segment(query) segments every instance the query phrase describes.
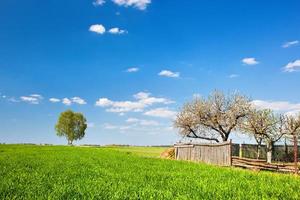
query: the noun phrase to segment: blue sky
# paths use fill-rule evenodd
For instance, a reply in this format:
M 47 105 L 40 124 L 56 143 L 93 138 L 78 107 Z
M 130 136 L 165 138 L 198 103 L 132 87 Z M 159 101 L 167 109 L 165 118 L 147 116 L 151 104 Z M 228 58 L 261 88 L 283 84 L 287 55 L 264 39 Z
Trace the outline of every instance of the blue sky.
M 227 92 L 237 90 L 250 96 L 258 107 L 271 108 L 280 112 L 300 112 L 300 16 L 299 12 L 300 2 L 295 0 L 269 2 L 256 0 L 242 1 L 204 1 L 192 0 L 188 1 L 128 0 L 84 1 L 80 0 L 50 1 L 27 0 L 29 1 L 1 0 L 0 5 L 0 122 L 0 142 L 13 143 L 24 142 L 66 144 L 65 140 L 55 135 L 54 127 L 59 113 L 68 108 L 86 114 L 89 124 L 85 139 L 76 143 L 109 144 L 171 144 L 178 140 L 177 131 L 172 129 L 172 119 L 182 104 L 196 95 L 206 96 L 216 88 Z M 239 136 L 234 136 L 236 141 L 245 140 Z

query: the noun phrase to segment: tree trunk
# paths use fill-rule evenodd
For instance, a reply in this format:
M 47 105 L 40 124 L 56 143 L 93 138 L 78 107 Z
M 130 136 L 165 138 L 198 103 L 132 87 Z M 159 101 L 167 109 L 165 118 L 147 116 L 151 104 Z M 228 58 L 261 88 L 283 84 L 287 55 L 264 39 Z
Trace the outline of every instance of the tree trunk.
M 261 146 L 262 142 L 262 138 L 259 138 L 255 137 L 255 139 L 257 143 L 257 153 L 256 151 L 257 155 L 257 159 L 261 158 L 260 157 Z
M 228 141 L 230 133 L 224 133 L 224 137 L 222 137 L 223 142 L 224 142 Z
M 267 163 L 271 163 L 272 162 L 272 158 L 273 148 L 274 142 L 272 141 L 268 141 L 267 144 Z
M 285 139 L 284 145 L 285 149 L 285 161 L 288 162 L 289 162 L 290 158 L 289 160 L 288 152 L 288 148 L 286 140 L 286 137 Z
M 260 157 L 260 153 L 261 145 L 260 142 L 257 146 L 257 159 L 261 158 Z
M 72 142 L 72 140 L 68 140 L 68 145 L 72 145 L 73 140 Z

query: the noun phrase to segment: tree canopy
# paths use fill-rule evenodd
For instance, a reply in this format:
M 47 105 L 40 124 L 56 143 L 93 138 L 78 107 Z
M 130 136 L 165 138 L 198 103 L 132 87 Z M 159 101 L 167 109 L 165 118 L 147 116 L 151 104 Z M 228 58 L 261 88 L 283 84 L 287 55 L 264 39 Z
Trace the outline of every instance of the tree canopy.
M 242 132 L 251 134 L 255 139 L 258 144 L 258 149 L 257 153 L 259 158 L 259 149 L 262 142 L 265 142 L 267 146 L 267 158 L 268 162 L 271 162 L 272 156 L 273 147 L 274 143 L 280 140 L 285 134 L 284 128 L 285 120 L 286 119 L 284 115 L 280 114 L 275 114 L 272 110 L 268 109 L 265 109 L 259 110 L 255 108 L 251 108 L 250 112 L 241 125 L 240 129 Z
M 85 135 L 85 131 L 87 127 L 86 119 L 83 115 L 82 113 L 78 113 L 71 111 L 73 110 L 68 110 L 66 111 L 61 113 L 58 120 L 56 125 L 55 128 L 56 131 L 58 136 L 62 137 L 66 137 L 67 141 L 68 139 L 68 144 L 72 144 L 74 140 L 78 140 L 82 139 Z
M 178 128 L 181 135 L 192 138 L 196 138 L 218 142 L 223 141 L 227 141 L 231 132 L 236 129 L 241 122 L 244 117 L 246 117 L 249 112 L 251 106 L 250 102 L 248 98 L 238 93 L 232 93 L 227 96 L 223 93 L 218 91 L 214 91 L 207 99 L 201 98 L 197 98 L 192 101 L 185 104 L 182 108 L 178 114 L 174 124 L 175 127 Z

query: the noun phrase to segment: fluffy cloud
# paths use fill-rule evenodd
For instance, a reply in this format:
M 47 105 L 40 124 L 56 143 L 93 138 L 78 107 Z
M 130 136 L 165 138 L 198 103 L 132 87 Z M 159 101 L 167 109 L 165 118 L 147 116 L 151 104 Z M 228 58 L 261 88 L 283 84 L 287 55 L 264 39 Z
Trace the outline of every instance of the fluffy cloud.
M 73 103 L 72 102 L 69 98 L 63 98 L 62 101 L 62 103 L 68 106 L 69 106 Z
M 85 100 L 79 97 L 73 97 L 72 100 L 72 102 L 77 104 L 82 105 L 87 104 Z
M 125 30 L 120 29 L 117 27 L 109 29 L 109 31 L 108 32 L 112 34 L 123 34 L 128 32 Z
M 255 100 L 251 102 L 252 104 L 253 105 L 259 109 L 271 109 L 275 111 L 284 113 L 288 114 L 299 113 L 300 111 L 300 103 L 293 103 L 286 101 L 269 101 L 259 100 Z
M 156 108 L 145 112 L 144 115 L 156 117 L 167 118 L 175 118 L 176 114 L 176 112 L 168 109 L 169 108 Z
M 133 111 L 134 112 L 142 112 L 145 108 L 154 104 L 159 104 L 157 103 L 166 104 L 174 103 L 174 102 L 164 98 L 160 98 L 154 97 L 149 93 L 144 92 L 140 92 L 132 96 L 135 98 L 135 101 L 114 101 L 110 100 L 107 98 L 101 98 L 97 101 L 96 102 L 96 106 L 104 107 L 108 108 L 105 110 L 108 112 L 116 112 L 121 113 Z
M 37 94 L 32 94 L 28 96 L 21 96 L 20 99 L 21 101 L 26 102 L 32 104 L 39 104 L 40 102 L 43 98 L 41 95 Z
M 105 27 L 101 24 L 94 24 L 96 25 L 91 25 L 89 29 L 89 31 L 94 32 L 98 34 L 104 34 L 106 30 Z
M 130 73 L 132 72 L 136 72 L 139 71 L 139 68 L 135 67 L 131 67 L 133 68 L 129 68 L 125 71 Z
M 106 1 L 104 0 L 95 0 L 93 3 L 94 6 L 103 6 L 101 5 L 105 4 Z
M 63 98 L 62 101 L 63 104 L 69 106 L 73 104 L 73 103 L 81 105 L 87 104 L 85 100 L 79 97 L 73 97 L 71 98 Z
M 98 34 L 99 34 L 103 35 L 106 31 L 106 28 L 101 24 L 93 24 L 95 25 L 91 25 L 89 29 L 89 31 L 94 32 Z M 123 30 L 117 27 L 115 27 L 110 29 L 109 28 L 108 33 L 117 35 L 117 34 L 121 35 L 120 34 L 128 33 L 127 32 L 126 30 Z
M 297 40 L 293 41 L 287 42 L 282 45 L 282 48 L 286 48 L 297 45 L 299 42 L 300 41 Z
M 60 99 L 54 98 L 50 98 L 49 101 L 53 103 L 57 103 L 60 102 Z
M 31 94 L 30 96 L 35 98 L 42 99 L 43 99 L 43 96 L 39 94 Z
M 180 75 L 180 73 L 178 72 L 174 72 L 167 70 L 163 70 L 157 75 L 162 76 L 174 78 L 178 78 Z
M 255 58 L 245 58 L 241 60 L 243 61 L 242 62 L 247 65 L 255 65 L 259 63 Z
M 152 0 L 112 0 L 114 3 L 120 6 L 124 6 L 127 7 L 132 6 L 136 8 L 141 10 L 145 10 L 147 7 L 149 3 L 150 5 L 151 1 Z
M 291 72 L 300 71 L 300 60 L 296 60 L 293 62 L 291 62 L 287 64 L 284 68 L 284 71 L 287 72 Z
M 87 104 L 85 100 L 80 97 L 74 97 L 70 98 L 64 98 L 61 100 L 57 98 L 50 98 L 49 100 L 50 102 L 55 103 L 61 102 L 65 105 L 69 106 L 74 103 L 75 104 L 77 104 L 82 105 Z

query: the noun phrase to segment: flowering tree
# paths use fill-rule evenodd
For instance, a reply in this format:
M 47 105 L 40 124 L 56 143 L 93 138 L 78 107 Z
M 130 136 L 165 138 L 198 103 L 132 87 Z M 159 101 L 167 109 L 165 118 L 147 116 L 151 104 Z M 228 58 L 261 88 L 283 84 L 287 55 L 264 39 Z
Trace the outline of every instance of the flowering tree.
M 244 118 L 248 115 L 251 106 L 248 98 L 244 96 L 237 93 L 233 93 L 226 96 L 222 92 L 214 91 L 207 99 L 201 98 L 197 98 L 192 101 L 185 104 L 182 108 L 178 114 L 174 124 L 175 127 L 178 128 L 181 135 L 192 138 L 196 138 L 218 142 L 223 141 L 227 141 L 231 132 L 237 128 Z

